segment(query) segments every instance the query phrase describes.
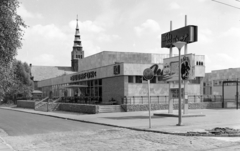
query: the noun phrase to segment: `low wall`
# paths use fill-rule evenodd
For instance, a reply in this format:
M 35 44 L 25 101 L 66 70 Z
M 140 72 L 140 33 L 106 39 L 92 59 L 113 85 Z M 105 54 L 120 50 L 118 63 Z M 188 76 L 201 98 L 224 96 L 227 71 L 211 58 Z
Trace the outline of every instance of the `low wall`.
M 189 103 L 188 106 L 189 109 L 209 109 L 222 108 L 222 103 L 220 102 L 202 102 L 198 103 Z M 148 104 L 123 104 L 122 107 L 126 112 L 141 111 L 148 111 Z M 167 110 L 168 108 L 168 104 L 152 104 L 151 106 L 151 110 Z M 173 104 L 173 107 L 176 111 L 178 108 L 178 104 Z M 182 107 L 183 109 L 183 104 Z
M 35 107 L 35 101 L 29 100 L 17 100 L 17 107 L 25 108 L 29 108 L 34 109 Z
M 57 110 L 64 111 L 74 112 L 83 113 L 94 114 L 98 113 L 99 109 L 98 105 L 83 104 L 79 104 L 65 103 L 60 103 L 57 109 Z

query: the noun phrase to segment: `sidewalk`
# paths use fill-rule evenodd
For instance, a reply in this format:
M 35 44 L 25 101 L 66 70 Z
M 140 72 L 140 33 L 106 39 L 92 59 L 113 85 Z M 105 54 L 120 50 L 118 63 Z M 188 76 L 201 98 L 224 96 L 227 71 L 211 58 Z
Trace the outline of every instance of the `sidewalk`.
M 15 151 L 10 147 L 12 146 L 8 146 L 1 137 L 0 139 L 0 151 Z
M 89 114 L 80 114 L 68 112 L 46 112 L 36 111 L 32 109 L 16 108 L 4 107 L 0 107 L 0 109 L 4 109 L 17 111 L 54 117 L 78 121 L 91 123 L 111 126 L 123 128 L 136 129 L 134 130 L 149 131 L 163 133 L 181 135 L 185 135 L 186 133 L 191 131 L 196 132 L 201 132 L 207 129 L 212 129 L 216 127 L 228 127 L 238 129 L 240 129 L 240 110 L 232 109 L 203 109 L 189 110 L 189 114 L 202 114 L 207 115 L 202 117 L 182 117 L 182 126 L 175 126 L 178 122 L 178 117 L 167 117 L 153 116 L 154 113 L 167 113 L 167 110 L 159 110 L 150 112 L 152 116 L 151 119 L 151 128 L 149 128 L 149 111 L 135 112 L 123 112 L 111 113 Z M 174 113 L 178 114 L 178 111 L 174 109 Z

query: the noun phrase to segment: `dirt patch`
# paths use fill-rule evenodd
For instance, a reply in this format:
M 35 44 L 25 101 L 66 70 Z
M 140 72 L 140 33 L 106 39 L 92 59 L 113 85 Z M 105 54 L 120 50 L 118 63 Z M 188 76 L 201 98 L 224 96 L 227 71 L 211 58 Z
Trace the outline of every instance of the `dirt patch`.
M 213 150 L 218 150 L 222 151 L 229 150 L 240 149 L 240 142 L 228 142 L 214 139 L 210 138 L 198 137 L 194 137 L 178 136 L 155 133 L 142 132 L 125 129 L 114 128 L 110 130 L 108 129 L 104 130 L 90 131 L 73 131 L 53 133 L 43 134 L 39 134 L 24 136 L 5 136 L 4 138 L 6 142 L 12 146 L 15 150 L 22 151 L 30 150 L 39 151 L 47 150 L 48 151 L 74 151 L 81 150 L 88 151 L 92 150 L 105 151 L 113 151 L 111 150 L 126 151 L 132 150 L 143 151 L 169 150 L 186 151 Z

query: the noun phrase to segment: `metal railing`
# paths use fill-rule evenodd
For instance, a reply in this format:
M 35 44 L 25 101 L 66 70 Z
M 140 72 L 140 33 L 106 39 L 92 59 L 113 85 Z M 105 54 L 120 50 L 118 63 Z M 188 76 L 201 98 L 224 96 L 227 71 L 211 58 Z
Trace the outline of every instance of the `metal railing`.
M 89 96 L 87 97 L 62 97 L 60 101 L 58 102 L 67 103 L 71 103 L 86 104 L 97 104 L 101 103 L 101 97 L 93 97 Z
M 188 95 L 188 101 L 189 103 L 206 102 L 222 102 L 222 96 L 220 95 Z M 122 104 L 147 104 L 148 102 L 148 96 L 124 96 L 122 99 Z M 169 96 L 151 96 L 150 99 L 151 103 L 154 104 L 168 104 Z M 178 98 L 172 98 L 174 104 L 178 104 Z

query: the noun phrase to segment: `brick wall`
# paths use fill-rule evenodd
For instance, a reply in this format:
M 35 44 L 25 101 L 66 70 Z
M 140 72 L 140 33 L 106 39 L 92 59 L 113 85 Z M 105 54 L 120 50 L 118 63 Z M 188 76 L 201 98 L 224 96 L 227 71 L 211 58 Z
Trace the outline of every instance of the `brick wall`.
M 17 100 L 17 107 L 26 108 L 30 108 L 34 109 L 35 107 L 35 101 L 29 100 Z
M 189 107 L 187 108 L 192 109 L 209 109 L 222 108 L 222 103 L 220 102 L 202 102 L 200 103 L 189 103 Z M 140 111 L 148 111 L 148 104 L 140 104 L 130 105 L 132 104 L 128 105 L 124 104 L 123 106 L 122 104 L 122 108 L 127 112 Z M 151 110 L 167 110 L 168 108 L 168 104 L 152 104 L 151 106 Z M 176 111 L 178 108 L 178 104 L 174 104 L 173 107 Z M 183 109 L 183 106 L 182 107 Z
M 97 105 L 93 105 L 79 104 L 62 103 L 60 103 L 57 110 L 64 111 L 76 112 L 81 113 L 95 114 L 98 113 L 99 107 Z

